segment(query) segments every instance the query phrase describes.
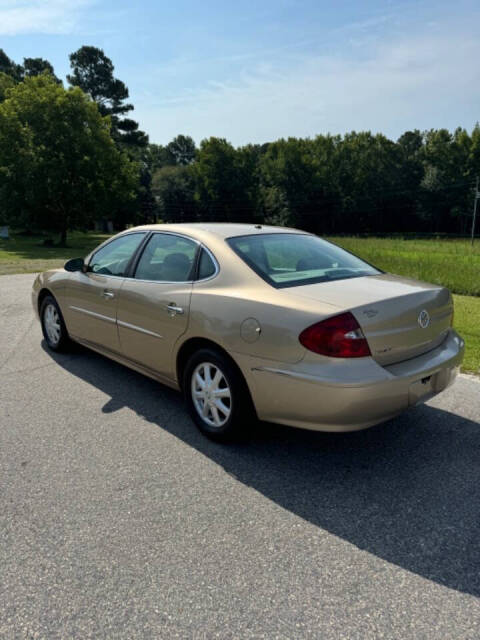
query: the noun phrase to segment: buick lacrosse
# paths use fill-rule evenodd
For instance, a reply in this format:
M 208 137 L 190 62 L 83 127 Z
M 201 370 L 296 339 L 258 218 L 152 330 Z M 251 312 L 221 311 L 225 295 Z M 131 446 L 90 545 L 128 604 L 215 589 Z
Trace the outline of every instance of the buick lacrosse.
M 51 270 L 37 276 L 31 297 L 49 349 L 63 351 L 71 339 L 182 392 L 193 420 L 207 436 L 225 441 L 248 427 L 256 419 L 322 431 L 350 431 L 365 428 L 388 419 L 442 391 L 454 381 L 463 357 L 465 344 L 452 327 L 453 301 L 448 289 L 385 273 L 333 244 L 300 230 L 244 224 L 201 223 L 142 226 L 125 231 L 103 243 L 87 257 L 69 260 L 62 269 Z

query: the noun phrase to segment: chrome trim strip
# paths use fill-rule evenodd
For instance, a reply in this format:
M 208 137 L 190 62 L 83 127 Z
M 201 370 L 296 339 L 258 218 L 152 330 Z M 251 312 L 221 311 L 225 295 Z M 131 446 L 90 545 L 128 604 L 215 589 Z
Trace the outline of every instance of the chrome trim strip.
M 133 330 L 158 338 L 163 339 L 163 336 L 157 333 L 141 327 L 137 326 L 124 321 L 118 320 L 117 319 L 117 324 L 120 326 Z
M 88 277 L 91 276 L 95 276 L 121 280 L 128 279 L 130 279 L 125 276 L 119 276 L 111 274 L 106 274 L 92 271 L 88 271 L 82 274 Z
M 152 283 L 159 284 L 173 284 L 180 285 L 191 284 L 196 281 L 189 280 L 187 281 L 166 281 L 156 280 L 138 279 L 134 277 L 132 278 L 125 278 L 130 281 L 135 282 Z
M 183 239 L 191 240 L 193 242 L 197 244 L 201 244 L 201 242 L 196 238 L 192 236 L 185 234 L 179 233 L 181 232 L 154 228 L 154 229 L 150 228 L 149 231 L 152 235 L 157 234 L 164 234 L 177 236 Z
M 85 314 L 111 323 L 115 323 L 116 319 L 85 309 L 71 305 L 70 306 L 69 308 L 75 311 L 80 312 Z

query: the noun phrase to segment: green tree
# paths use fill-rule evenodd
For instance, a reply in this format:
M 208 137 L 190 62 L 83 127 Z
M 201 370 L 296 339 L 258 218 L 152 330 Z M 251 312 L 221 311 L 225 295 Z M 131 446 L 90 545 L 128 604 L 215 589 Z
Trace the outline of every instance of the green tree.
M 194 173 L 191 167 L 183 165 L 173 166 L 168 165 L 156 170 L 153 176 L 152 191 L 158 203 L 162 219 L 167 222 L 180 222 L 195 221 L 198 215 L 197 208 L 197 203 L 195 199 L 195 180 Z
M 195 160 L 196 150 L 195 142 L 190 136 L 178 135 L 167 145 L 166 150 L 175 163 L 173 164 L 182 165 L 186 165 L 190 164 Z
M 15 86 L 16 82 L 11 76 L 3 72 L 0 72 L 0 103 L 5 99 L 7 94 L 7 90 Z
M 146 164 L 149 170 L 153 174 L 156 170 L 166 166 L 174 166 L 176 163 L 174 156 L 169 152 L 166 146 L 160 145 L 153 143 L 149 143 L 143 150 L 142 148 L 141 157 L 142 161 Z
M 66 90 L 47 74 L 26 79 L 8 91 L 8 97 L 0 105 L 0 209 L 4 211 L 12 225 L 48 229 L 60 233 L 62 243 L 66 243 L 67 231 L 74 228 L 85 228 L 95 219 L 133 202 L 138 182 L 138 165 L 117 149 L 111 137 L 109 119 L 101 116 L 96 105 L 78 88 Z
M 467 165 L 467 169 L 466 173 L 469 179 L 473 182 L 475 181 L 476 177 L 480 175 L 480 125 L 477 123 L 474 128 L 471 135 L 471 143 L 468 156 Z
M 23 71 L 24 77 L 31 77 L 39 75 L 43 73 L 49 73 L 58 83 L 62 82 L 55 76 L 54 69 L 50 62 L 44 59 L 39 57 L 40 58 L 24 58 Z
M 400 155 L 399 180 L 401 188 L 396 194 L 395 208 L 401 213 L 398 217 L 396 230 L 410 231 L 414 230 L 421 231 L 424 224 L 420 216 L 419 195 L 425 170 L 423 162 L 423 135 L 419 130 L 407 131 L 398 138 L 397 145 Z
M 256 179 L 254 166 L 248 151 L 242 150 L 235 150 L 233 146 L 224 139 L 214 137 L 202 141 L 193 167 L 195 172 L 196 182 L 196 194 L 202 217 L 209 220 L 226 221 L 253 221 L 258 219 L 255 183 Z
M 289 226 L 291 218 L 291 213 L 285 193 L 277 185 L 269 186 L 261 185 L 259 195 L 263 216 L 263 220 L 265 224 L 281 226 Z
M 471 154 L 471 139 L 465 130 L 459 128 L 452 135 L 447 129 L 431 130 L 425 133 L 425 140 L 423 155 L 425 174 L 421 184 L 421 190 L 419 195 L 422 209 L 422 216 L 427 222 L 429 229 L 433 231 L 446 231 L 465 230 L 470 207 L 468 188 L 469 182 L 468 162 Z
M 343 220 L 341 214 L 341 196 L 339 184 L 341 137 L 328 134 L 318 136 L 310 143 L 311 151 L 311 162 L 314 172 L 313 193 L 309 202 L 308 227 L 312 231 L 322 233 L 331 233 L 342 228 Z
M 128 87 L 121 81 L 113 76 L 114 66 L 112 62 L 105 54 L 103 50 L 92 46 L 83 46 L 69 56 L 72 70 L 72 74 L 67 75 L 68 82 L 73 86 L 78 86 L 96 102 L 102 115 L 110 115 L 112 125 L 112 135 L 118 144 L 130 147 L 145 147 L 148 143 L 148 136 L 142 131 L 138 129 L 138 123 L 123 116 L 135 108 L 130 104 L 125 102 L 129 96 Z
M 270 144 L 267 151 L 261 158 L 260 165 L 262 192 L 264 199 L 263 204 L 265 208 L 266 201 L 265 196 L 275 190 L 280 198 L 285 201 L 285 209 L 288 213 L 287 225 L 309 228 L 314 218 L 309 214 L 315 211 L 316 171 L 313 159 L 311 141 L 293 138 L 287 140 L 282 139 Z
M 352 132 L 345 135 L 339 149 L 339 185 L 342 202 L 342 222 L 345 232 L 368 232 L 393 230 L 401 224 L 401 211 L 398 207 L 398 197 L 403 188 L 400 178 L 401 156 L 398 145 L 380 134 L 374 135 L 369 132 Z
M 17 64 L 8 57 L 4 50 L 0 48 L 0 71 L 12 77 L 16 81 L 21 81 L 23 76 L 23 67 Z
M 137 206 L 138 216 L 143 224 L 147 224 L 156 222 L 158 208 L 156 202 L 152 189 L 152 175 L 147 166 L 143 163 L 141 163 L 139 182 L 139 187 L 137 195 Z
M 0 73 L 4 73 L 11 77 L 14 81 L 18 82 L 22 81 L 24 77 L 29 77 L 46 73 L 52 75 L 59 83 L 61 82 L 55 75 L 53 67 L 49 61 L 39 57 L 37 58 L 24 58 L 24 64 L 20 65 L 11 60 L 1 48 L 0 51 Z

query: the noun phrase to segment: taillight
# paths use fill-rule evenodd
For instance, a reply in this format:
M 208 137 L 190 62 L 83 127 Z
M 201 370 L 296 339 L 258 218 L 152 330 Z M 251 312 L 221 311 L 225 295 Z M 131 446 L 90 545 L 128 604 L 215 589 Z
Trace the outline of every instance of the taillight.
M 372 355 L 367 341 L 358 323 L 355 318 L 349 311 L 329 318 L 313 325 L 305 329 L 299 336 L 300 343 L 306 348 L 313 352 L 331 357 L 344 358 L 363 357 Z

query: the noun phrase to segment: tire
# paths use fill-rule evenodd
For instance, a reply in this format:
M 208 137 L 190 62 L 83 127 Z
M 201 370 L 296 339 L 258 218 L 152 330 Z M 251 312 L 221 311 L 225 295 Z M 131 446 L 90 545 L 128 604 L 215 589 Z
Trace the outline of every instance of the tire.
M 211 439 L 221 442 L 226 442 L 241 439 L 247 436 L 256 420 L 255 412 L 245 380 L 234 364 L 222 353 L 212 348 L 202 348 L 191 356 L 184 369 L 182 385 L 184 395 L 191 417 L 201 432 Z M 212 384 L 208 387 L 210 379 Z
M 64 320 L 58 304 L 53 296 L 47 295 L 43 300 L 40 307 L 40 316 L 43 335 L 48 346 L 52 351 L 59 352 L 66 351 L 70 345 L 70 341 Z

